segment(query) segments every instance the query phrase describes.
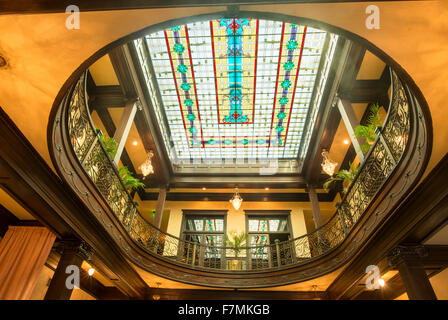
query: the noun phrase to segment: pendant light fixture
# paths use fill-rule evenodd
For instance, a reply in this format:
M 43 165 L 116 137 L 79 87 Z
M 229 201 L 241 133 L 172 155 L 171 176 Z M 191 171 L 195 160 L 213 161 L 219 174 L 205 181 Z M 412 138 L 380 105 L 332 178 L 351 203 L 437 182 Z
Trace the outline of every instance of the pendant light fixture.
M 142 172 L 143 176 L 146 177 L 150 174 L 154 173 L 153 167 L 152 164 L 152 160 L 151 160 L 154 154 L 151 150 L 147 153 L 147 158 L 145 161 L 139 168 Z
M 324 172 L 329 175 L 332 176 L 334 175 L 335 169 L 338 164 L 338 163 L 330 159 L 328 155 L 328 152 L 324 149 L 322 153 L 323 161 L 321 165 Z
M 241 206 L 241 205 L 243 201 L 242 197 L 239 195 L 238 191 L 238 187 L 235 187 L 235 192 L 231 200 L 229 200 L 232 204 L 235 209 L 236 210 L 238 211 Z

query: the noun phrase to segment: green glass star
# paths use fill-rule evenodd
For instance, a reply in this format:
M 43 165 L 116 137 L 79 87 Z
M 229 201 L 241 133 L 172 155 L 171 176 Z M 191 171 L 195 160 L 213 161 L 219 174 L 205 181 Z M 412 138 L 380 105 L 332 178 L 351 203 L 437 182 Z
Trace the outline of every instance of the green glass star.
M 281 86 L 285 89 L 287 89 L 291 86 L 291 82 L 289 80 L 285 80 L 281 82 Z
M 289 99 L 287 97 L 283 97 L 279 99 L 279 103 L 282 105 L 284 105 L 288 103 Z
M 193 101 L 190 99 L 186 99 L 184 102 L 186 106 L 191 107 L 193 105 Z
M 193 134 L 197 133 L 197 129 L 194 127 L 192 127 L 188 130 Z
M 182 83 L 181 87 L 184 91 L 188 91 L 191 87 L 191 85 L 185 82 L 186 83 Z
M 297 48 L 298 44 L 298 42 L 297 41 L 292 39 L 293 40 L 290 40 L 287 44 L 288 51 L 289 50 L 295 50 Z
M 176 53 L 181 54 L 185 49 L 185 47 L 180 43 L 176 43 L 173 48 Z
M 291 61 L 287 61 L 289 62 L 286 62 L 283 66 L 285 70 L 289 71 L 293 69 L 294 67 L 294 63 Z
M 280 133 L 285 129 L 281 126 L 278 126 L 274 129 L 279 133 Z
M 286 116 L 287 115 L 283 112 L 280 112 L 277 116 L 278 119 L 284 119 Z
M 177 68 L 178 71 L 183 74 L 187 72 L 186 71 L 188 70 L 188 67 L 184 64 L 180 64 Z

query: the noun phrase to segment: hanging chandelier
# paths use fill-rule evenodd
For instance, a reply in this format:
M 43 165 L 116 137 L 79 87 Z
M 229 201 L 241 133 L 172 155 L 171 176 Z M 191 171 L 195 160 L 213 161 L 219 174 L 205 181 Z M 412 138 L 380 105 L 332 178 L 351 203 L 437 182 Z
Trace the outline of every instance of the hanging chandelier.
M 326 150 L 323 150 L 322 154 L 323 160 L 322 165 L 321 163 L 322 169 L 326 174 L 327 174 L 331 176 L 335 175 L 334 174 L 335 169 L 338 164 L 338 163 L 330 159 Z
M 152 159 L 153 155 L 154 155 L 152 151 L 150 150 L 147 155 L 147 159 L 145 161 L 139 168 L 142 172 L 144 177 L 148 176 L 150 174 L 154 173 L 154 172 L 151 159 Z
M 230 204 L 231 202 L 233 206 L 237 212 L 243 201 L 242 197 L 239 195 L 238 191 L 238 187 L 235 187 L 235 192 L 231 200 L 229 200 Z

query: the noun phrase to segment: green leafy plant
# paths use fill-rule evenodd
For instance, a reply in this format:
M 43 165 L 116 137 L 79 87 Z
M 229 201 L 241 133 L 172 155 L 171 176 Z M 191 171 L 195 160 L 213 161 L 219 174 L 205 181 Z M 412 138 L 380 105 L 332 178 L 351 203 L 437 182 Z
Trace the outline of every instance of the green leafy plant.
M 236 231 L 231 231 L 226 237 L 225 242 L 227 247 L 230 247 L 234 252 L 236 257 L 238 257 L 242 247 L 246 245 L 248 234 L 242 231 L 239 235 Z
M 109 137 L 105 138 L 105 136 L 103 135 L 99 135 L 99 139 L 101 143 L 102 143 L 110 157 L 113 159 L 115 156 L 117 152 L 118 144 L 113 138 Z
M 367 153 L 370 149 L 371 145 L 377 137 L 376 128 L 381 126 L 382 124 L 381 120 L 379 116 L 379 110 L 380 106 L 378 104 L 374 104 L 370 106 L 370 114 L 366 122 L 366 125 L 359 125 L 355 128 L 354 133 L 355 137 L 359 138 L 363 138 L 366 142 L 360 146 L 363 153 Z
M 145 184 L 141 182 L 138 178 L 133 177 L 131 173 L 127 167 L 126 166 L 122 166 L 118 168 L 118 169 L 120 177 L 124 184 L 127 190 L 130 191 L 140 188 L 144 188 Z
M 359 165 L 354 165 L 351 161 L 349 170 L 341 170 L 332 177 L 329 178 L 323 185 L 325 189 L 328 189 L 331 184 L 336 181 L 343 181 L 344 188 L 343 189 L 343 193 L 345 193 L 350 185 L 354 179 L 359 170 Z

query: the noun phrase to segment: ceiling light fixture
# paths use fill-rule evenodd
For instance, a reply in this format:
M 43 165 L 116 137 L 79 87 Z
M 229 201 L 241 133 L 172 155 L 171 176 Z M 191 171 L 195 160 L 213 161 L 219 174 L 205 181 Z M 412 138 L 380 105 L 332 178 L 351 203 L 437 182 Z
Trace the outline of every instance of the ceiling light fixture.
M 152 151 L 150 150 L 147 155 L 148 155 L 147 159 L 145 161 L 139 168 L 142 172 L 144 177 L 148 176 L 150 174 L 154 173 L 154 172 L 151 159 L 153 156 L 154 155 Z
M 349 143 L 349 140 L 347 139 L 346 139 L 342 142 L 346 145 L 350 144 Z
M 206 187 L 203 187 L 202 190 L 205 191 L 206 189 Z
M 385 286 L 385 282 L 384 279 L 379 279 L 378 282 L 381 287 L 384 287 Z
M 265 190 L 268 191 L 269 189 L 269 187 L 266 187 Z
M 95 270 L 94 268 L 90 268 L 88 271 L 89 276 L 92 276 L 94 274 Z
M 242 197 L 239 195 L 238 191 L 238 187 L 235 187 L 235 192 L 231 200 L 228 201 L 231 203 L 232 203 L 233 207 L 238 211 L 243 201 Z
M 139 145 L 138 144 L 138 142 L 137 141 L 133 141 L 132 145 L 133 144 L 135 146 Z
M 322 170 L 327 174 L 333 177 L 335 169 L 338 164 L 338 163 L 330 159 L 328 155 L 328 152 L 324 149 L 322 153 L 323 161 L 321 165 L 322 166 Z

